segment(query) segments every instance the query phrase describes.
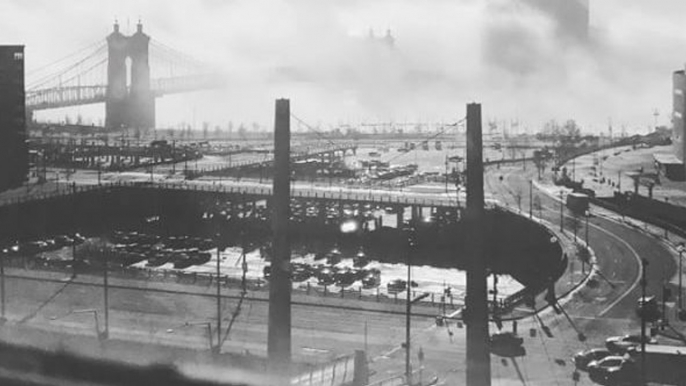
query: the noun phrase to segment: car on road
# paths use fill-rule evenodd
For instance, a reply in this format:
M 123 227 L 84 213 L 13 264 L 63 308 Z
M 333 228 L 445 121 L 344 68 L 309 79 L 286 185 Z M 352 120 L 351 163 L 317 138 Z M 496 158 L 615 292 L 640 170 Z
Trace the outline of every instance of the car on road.
M 584 350 L 577 353 L 573 356 L 573 361 L 577 369 L 583 371 L 587 371 L 589 363 L 600 360 L 612 354 L 610 351 L 602 348 L 591 348 L 593 349 Z
M 656 340 L 649 336 L 647 336 L 643 340 L 640 335 L 625 335 L 623 336 L 618 336 L 607 338 L 605 342 L 607 349 L 611 352 L 615 354 L 624 354 L 629 348 L 634 347 L 640 345 L 644 340 L 646 344 L 657 344 Z
M 506 357 L 517 357 L 524 356 L 526 352 L 523 346 L 524 339 L 511 332 L 500 332 L 492 335 L 489 340 L 490 351 L 496 355 Z
M 623 356 L 611 355 L 605 357 L 602 359 L 590 362 L 587 367 L 590 379 L 595 382 L 605 385 L 610 385 L 622 384 L 631 379 L 628 375 L 635 371 L 635 366 L 632 360 Z
M 661 310 L 656 297 L 654 296 L 646 296 L 638 299 L 637 304 L 636 312 L 639 319 L 644 319 L 648 322 L 655 322 L 660 318 L 661 314 Z

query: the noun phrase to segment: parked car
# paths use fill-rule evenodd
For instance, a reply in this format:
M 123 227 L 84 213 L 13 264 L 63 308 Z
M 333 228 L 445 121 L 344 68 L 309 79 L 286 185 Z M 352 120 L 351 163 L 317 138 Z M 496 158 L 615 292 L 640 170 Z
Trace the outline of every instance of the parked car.
M 60 235 L 54 238 L 56 244 L 61 247 L 70 246 L 74 245 L 75 241 L 75 240 L 70 237 L 66 235 Z
M 356 278 L 356 271 L 350 270 L 351 269 L 347 269 L 336 272 L 334 276 L 337 285 L 341 287 L 345 287 L 349 286 L 353 284 Z
M 332 267 L 326 266 L 320 269 L 319 269 L 316 275 L 318 280 L 318 284 L 327 286 L 328 285 L 332 285 L 336 283 L 335 276 L 336 270 Z
M 398 293 L 404 291 L 407 287 L 407 282 L 401 279 L 397 279 L 392 281 L 387 284 L 387 289 L 389 293 Z
M 588 364 L 593 361 L 597 361 L 611 355 L 612 353 L 606 349 L 598 348 L 594 348 L 592 349 L 584 350 L 577 353 L 573 356 L 573 361 L 577 369 L 583 371 L 588 371 Z
M 615 354 L 624 354 L 629 348 L 637 346 L 641 344 L 642 340 L 640 335 L 626 335 L 622 336 L 618 336 L 607 338 L 605 344 L 609 351 Z M 645 344 L 655 344 L 658 342 L 649 336 L 645 336 Z
M 308 279 L 312 276 L 312 272 L 309 266 L 302 264 L 293 264 L 292 267 L 291 277 L 294 282 L 302 282 Z

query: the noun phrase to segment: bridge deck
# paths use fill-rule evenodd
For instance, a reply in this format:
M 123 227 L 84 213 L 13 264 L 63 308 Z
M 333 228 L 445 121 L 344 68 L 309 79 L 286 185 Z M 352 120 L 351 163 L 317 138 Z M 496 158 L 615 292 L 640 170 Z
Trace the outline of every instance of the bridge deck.
M 156 189 L 210 193 L 229 196 L 242 196 L 247 199 L 262 200 L 270 198 L 272 194 L 272 187 L 267 185 L 256 186 L 240 185 L 214 185 L 207 183 L 200 184 L 137 182 L 116 182 L 108 184 L 92 185 L 79 185 L 60 190 L 25 196 L 16 197 L 0 200 L 0 206 L 9 205 L 63 196 L 92 191 L 104 191 L 121 188 L 132 189 Z M 316 189 L 302 186 L 291 188 L 291 198 L 318 201 L 336 201 L 344 203 L 365 203 L 389 206 L 415 206 L 445 208 L 458 208 L 457 202 L 454 197 L 430 195 L 420 195 L 410 196 L 397 191 L 366 191 L 343 189 Z

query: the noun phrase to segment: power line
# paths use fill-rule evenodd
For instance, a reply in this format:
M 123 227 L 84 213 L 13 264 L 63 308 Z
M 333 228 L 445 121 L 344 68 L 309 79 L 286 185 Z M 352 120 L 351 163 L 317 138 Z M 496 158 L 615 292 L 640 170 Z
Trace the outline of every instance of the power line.
M 389 164 L 399 158 L 405 156 L 414 151 L 418 151 L 417 150 L 420 144 L 426 143 L 444 134 L 449 128 L 458 127 L 462 123 L 466 121 L 466 117 L 457 122 L 452 124 L 445 125 L 437 132 L 432 135 L 426 139 L 418 142 L 413 143 L 414 147 L 411 147 L 409 151 L 400 154 L 392 158 L 388 162 Z
M 309 130 L 314 133 L 320 138 L 328 142 L 333 146 L 337 146 L 337 144 L 330 139 L 328 138 L 322 133 L 311 126 L 295 115 L 295 114 L 291 113 L 290 116 Z

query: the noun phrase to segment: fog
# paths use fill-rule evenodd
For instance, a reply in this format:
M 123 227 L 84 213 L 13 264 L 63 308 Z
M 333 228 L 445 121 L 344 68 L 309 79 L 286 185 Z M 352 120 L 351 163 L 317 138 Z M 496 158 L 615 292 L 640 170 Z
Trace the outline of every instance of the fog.
M 606 130 L 610 118 L 616 128 L 624 126 L 628 132 L 646 132 L 654 122 L 653 110 L 659 110 L 658 123 L 668 125 L 671 106 L 671 72 L 683 66 L 686 37 L 681 31 L 681 20 L 686 4 L 676 0 L 662 0 L 657 7 L 641 0 L 590 0 L 590 27 L 573 15 L 570 5 L 576 0 L 475 0 L 418 2 L 409 0 L 341 1 L 319 0 L 192 0 L 171 3 L 160 0 L 139 1 L 5 0 L 0 5 L 0 14 L 12 16 L 0 26 L 0 43 L 26 44 L 28 72 L 107 36 L 116 16 L 125 32 L 133 32 L 139 16 L 148 35 L 222 71 L 227 81 L 227 89 L 168 96 L 157 100 L 158 125 L 175 126 L 180 122 L 226 126 L 229 121 L 272 126 L 274 98 L 290 98 L 293 113 L 309 123 L 325 127 L 366 121 L 385 122 L 453 122 L 463 117 L 465 102 L 482 102 L 486 119 L 515 120 L 535 130 L 548 119 L 575 119 L 588 131 Z M 41 114 L 54 119 L 79 114 L 96 123 L 103 115 L 102 105 Z M 395 41 L 391 47 L 382 40 L 389 29 Z

